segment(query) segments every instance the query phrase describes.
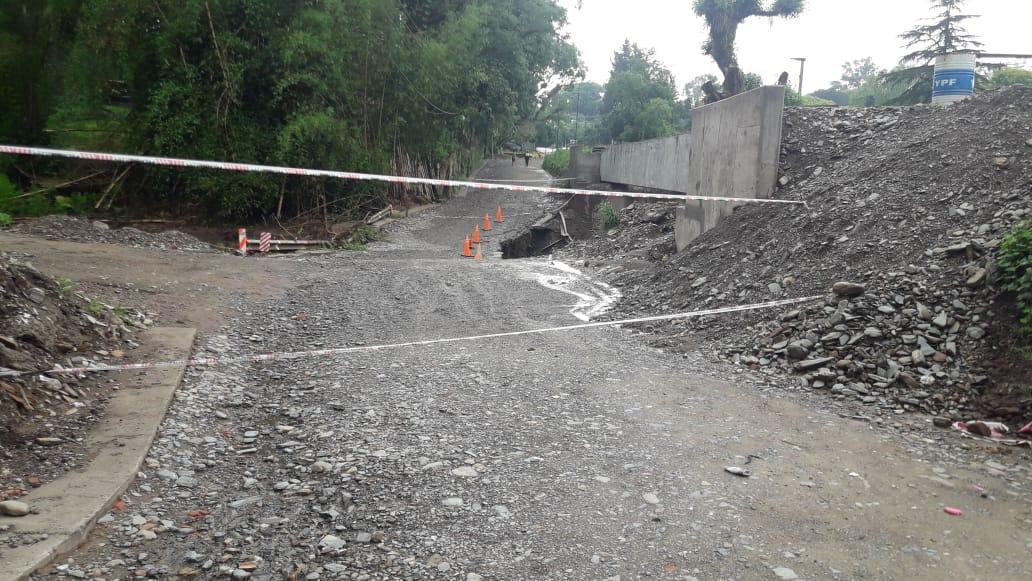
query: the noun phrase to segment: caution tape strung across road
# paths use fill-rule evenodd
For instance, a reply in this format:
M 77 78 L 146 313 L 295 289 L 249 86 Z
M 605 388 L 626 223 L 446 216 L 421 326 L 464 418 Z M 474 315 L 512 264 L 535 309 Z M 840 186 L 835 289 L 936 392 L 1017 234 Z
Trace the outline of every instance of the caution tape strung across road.
M 626 197 L 650 199 L 713 201 L 744 203 L 789 204 L 806 205 L 802 200 L 791 200 L 723 197 L 717 196 L 699 196 L 680 194 L 621 192 L 528 185 L 523 185 L 398 176 L 249 164 L 145 156 L 64 150 L 44 148 L 0 145 L 0 154 L 58 157 L 112 162 L 135 163 L 186 168 L 198 168 L 245 172 L 259 172 L 368 181 L 379 181 L 402 184 L 419 184 L 449 187 L 465 187 L 525 192 L 534 191 L 555 194 L 568 194 L 613 197 Z
M 288 352 L 280 352 L 224 357 L 208 357 L 158 362 L 149 362 L 112 365 L 100 365 L 89 367 L 59 368 L 41 371 L 0 371 L 0 377 L 15 377 L 39 373 L 48 374 L 74 374 L 104 371 L 120 371 L 165 368 L 209 366 L 227 364 L 321 357 L 353 353 L 450 343 L 479 341 L 489 339 L 574 330 L 672 320 L 760 309 L 821 300 L 822 296 L 805 297 L 673 314 L 609 321 L 602 321 L 566 326 L 561 326 L 470 336 L 415 341 L 386 344 Z

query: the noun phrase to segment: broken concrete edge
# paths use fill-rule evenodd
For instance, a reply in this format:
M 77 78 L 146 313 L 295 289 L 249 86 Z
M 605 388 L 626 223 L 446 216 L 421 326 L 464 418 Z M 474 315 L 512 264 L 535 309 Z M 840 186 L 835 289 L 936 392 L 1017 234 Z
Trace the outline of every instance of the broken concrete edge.
M 0 517 L 0 524 L 11 525 L 14 534 L 49 535 L 44 541 L 4 550 L 0 565 L 0 579 L 22 580 L 81 545 L 96 523 L 127 490 L 136 477 L 150 449 L 162 421 L 185 372 L 185 367 L 119 373 L 111 376 L 121 379 L 121 387 L 109 404 L 104 419 L 90 431 L 89 438 L 103 446 L 85 469 L 68 473 L 19 499 L 33 507 L 34 513 L 24 517 Z M 148 360 L 188 358 L 196 333 L 196 329 L 164 327 L 148 330 L 143 336 L 143 347 L 138 352 L 138 357 Z

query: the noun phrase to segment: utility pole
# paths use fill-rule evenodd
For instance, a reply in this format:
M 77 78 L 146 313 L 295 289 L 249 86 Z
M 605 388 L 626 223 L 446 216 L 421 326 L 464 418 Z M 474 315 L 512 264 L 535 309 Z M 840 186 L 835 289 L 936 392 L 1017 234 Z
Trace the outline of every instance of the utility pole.
M 578 138 L 579 120 L 579 111 L 581 91 L 580 92 L 580 87 L 578 84 L 576 91 L 577 100 L 574 113 L 575 117 L 575 129 L 574 142 L 576 143 Z
M 806 57 L 792 57 L 791 60 L 795 60 L 800 62 L 799 80 L 798 83 L 797 90 L 800 96 L 804 95 L 803 94 L 803 82 L 804 72 Z

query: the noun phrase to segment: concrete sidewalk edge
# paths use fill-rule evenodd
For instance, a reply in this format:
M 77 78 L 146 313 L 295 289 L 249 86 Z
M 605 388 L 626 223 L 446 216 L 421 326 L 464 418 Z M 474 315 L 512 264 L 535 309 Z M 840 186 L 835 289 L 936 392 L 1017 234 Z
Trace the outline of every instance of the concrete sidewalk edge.
M 19 499 L 36 510 L 33 514 L 18 518 L 0 516 L 0 525 L 10 525 L 12 533 L 35 535 L 48 534 L 47 540 L 4 550 L 0 563 L 0 579 L 25 579 L 57 558 L 77 548 L 85 539 L 96 522 L 124 493 L 136 477 L 185 372 L 184 367 L 128 372 L 118 372 L 110 375 L 120 381 L 121 387 L 108 406 L 103 420 L 89 432 L 89 440 L 100 447 L 86 469 L 70 472 Z M 195 329 L 164 327 L 147 330 L 142 337 L 143 347 L 136 353 L 140 360 L 161 360 L 185 358 L 189 356 L 196 333 Z

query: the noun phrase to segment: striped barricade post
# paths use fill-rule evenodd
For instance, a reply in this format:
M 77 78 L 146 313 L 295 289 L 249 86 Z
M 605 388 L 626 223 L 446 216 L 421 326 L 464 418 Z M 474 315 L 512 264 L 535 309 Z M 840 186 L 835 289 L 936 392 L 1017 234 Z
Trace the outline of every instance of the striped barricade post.
M 247 247 L 248 241 L 246 231 L 247 230 L 243 228 L 238 228 L 238 252 L 243 256 L 247 256 Z
M 259 247 L 259 251 L 262 253 L 267 253 L 270 251 L 271 243 L 271 234 L 267 232 L 263 232 L 260 234 Z

